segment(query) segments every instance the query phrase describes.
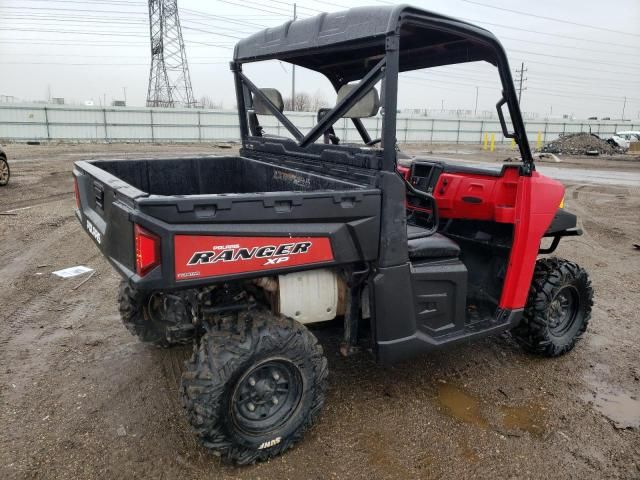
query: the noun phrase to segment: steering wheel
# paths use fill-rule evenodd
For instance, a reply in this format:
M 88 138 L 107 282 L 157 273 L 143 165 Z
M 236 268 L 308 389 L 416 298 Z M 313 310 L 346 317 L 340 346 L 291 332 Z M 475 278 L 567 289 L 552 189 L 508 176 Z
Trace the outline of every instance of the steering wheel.
M 432 225 L 428 232 L 425 236 L 430 236 L 434 234 L 438 231 L 439 223 L 439 213 L 437 204 L 435 199 L 433 195 L 428 193 L 421 190 L 416 189 L 406 178 L 396 171 L 403 181 L 407 190 L 412 194 L 424 200 L 428 201 L 431 205 L 431 213 L 430 218 Z
M 373 146 L 381 142 L 382 138 L 376 138 L 371 140 L 364 145 L 368 146 Z

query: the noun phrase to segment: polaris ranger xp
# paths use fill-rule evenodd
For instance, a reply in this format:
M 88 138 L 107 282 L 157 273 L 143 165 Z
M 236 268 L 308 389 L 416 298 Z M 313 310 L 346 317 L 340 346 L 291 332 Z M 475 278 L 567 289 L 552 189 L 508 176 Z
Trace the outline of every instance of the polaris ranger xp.
M 297 442 L 317 418 L 324 402 L 328 370 L 323 350 L 307 326 L 333 320 L 343 326 L 340 351 L 347 356 L 364 346 L 382 363 L 396 362 L 433 349 L 509 330 L 524 349 L 550 358 L 569 352 L 585 330 L 591 314 L 592 288 L 586 271 L 568 260 L 539 256 L 553 252 L 563 236 L 580 235 L 575 216 L 563 210 L 564 186 L 536 172 L 504 49 L 490 32 L 462 21 L 407 6 L 353 9 L 290 22 L 257 33 L 237 43 L 231 67 L 235 81 L 241 143 L 239 155 L 156 160 L 78 161 L 74 169 L 78 219 L 123 279 L 119 293 L 119 307 L 125 327 L 144 341 L 164 346 L 194 341 L 194 350 L 182 378 L 181 393 L 188 418 L 204 446 L 234 463 L 245 464 L 279 455 Z M 463 166 L 425 159 L 399 160 L 396 135 L 398 80 L 400 72 L 470 62 L 487 62 L 498 70 L 503 93 L 496 106 L 504 136 L 516 141 L 522 162 L 501 167 Z M 242 71 L 245 64 L 276 59 L 323 74 L 336 89 L 336 106 L 319 110 L 314 126 L 301 130 L 284 112 L 282 94 L 271 85 L 259 85 Z M 332 125 L 345 118 L 352 122 L 360 138 L 358 143 L 339 139 Z M 381 124 L 380 138 L 371 138 L 365 117 L 377 117 Z M 287 135 L 274 135 L 274 118 Z

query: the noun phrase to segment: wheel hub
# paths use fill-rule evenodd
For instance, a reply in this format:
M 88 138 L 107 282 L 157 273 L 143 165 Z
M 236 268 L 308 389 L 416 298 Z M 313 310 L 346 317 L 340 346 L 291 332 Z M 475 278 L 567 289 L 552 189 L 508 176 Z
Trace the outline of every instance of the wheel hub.
M 553 300 L 549 305 L 548 319 L 550 332 L 556 336 L 560 336 L 564 334 L 570 329 L 574 322 L 577 314 L 578 301 L 575 289 L 568 287 L 559 291 Z
M 302 385 L 300 372 L 294 364 L 287 360 L 278 359 L 264 362 L 250 369 L 238 382 L 234 391 L 231 404 L 231 415 L 237 426 L 248 432 L 257 433 L 275 428 L 288 420 L 300 401 L 302 394 Z

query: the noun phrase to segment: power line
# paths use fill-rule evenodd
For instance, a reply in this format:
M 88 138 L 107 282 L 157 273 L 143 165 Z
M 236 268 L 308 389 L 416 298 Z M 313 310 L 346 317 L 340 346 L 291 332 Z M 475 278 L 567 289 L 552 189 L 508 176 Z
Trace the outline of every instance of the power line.
M 531 40 L 527 40 L 520 38 L 512 37 L 501 35 L 499 40 L 507 40 L 533 44 L 538 45 L 548 46 L 560 48 L 568 48 L 574 50 L 580 50 L 587 51 L 591 53 L 600 53 L 605 54 L 609 56 L 611 55 L 611 50 L 595 50 L 591 48 L 572 46 L 574 45 L 563 45 L 554 43 L 546 42 L 542 42 Z M 640 54 L 625 53 L 624 56 L 636 57 L 640 57 Z
M 501 28 L 519 31 L 541 35 L 550 36 L 574 40 L 582 42 L 587 42 L 600 44 L 619 47 L 637 49 L 637 45 L 633 45 L 610 42 L 580 37 L 576 37 L 562 34 L 545 32 L 537 30 L 526 29 L 521 27 L 516 27 L 509 25 L 502 24 L 485 21 L 486 20 L 473 19 L 466 17 L 459 17 L 468 22 L 493 26 Z
M 0 65 L 47 65 L 70 66 L 98 66 L 96 67 L 105 66 L 121 66 L 125 67 L 130 66 L 140 66 L 149 67 L 149 63 L 110 63 L 110 64 L 99 62 L 101 63 L 78 63 L 56 62 L 0 62 Z M 190 62 L 191 65 L 228 65 L 228 62 Z
M 596 60 L 586 59 L 582 59 L 568 56 L 554 55 L 546 53 L 541 53 L 533 52 L 525 50 L 513 49 L 507 49 L 507 51 L 529 54 L 530 55 L 544 56 L 550 58 L 555 58 L 565 60 L 577 61 L 587 63 L 600 65 L 617 66 L 628 68 L 640 68 L 640 64 L 620 63 L 608 62 L 604 62 Z
M 216 0 L 218 2 L 245 8 L 249 8 L 253 10 L 256 10 L 268 13 L 276 14 L 280 14 L 284 17 L 288 17 L 290 15 L 281 11 L 267 10 L 263 8 L 254 6 L 253 2 L 247 2 L 244 4 L 232 2 L 228 0 Z M 260 5 L 262 4 L 257 4 Z
M 311 12 L 318 13 L 325 13 L 325 11 L 303 6 L 298 3 L 296 3 L 297 8 L 307 10 Z M 280 0 L 265 0 L 267 1 L 278 4 L 285 5 L 290 8 L 294 7 L 293 6 L 293 3 Z M 277 7 L 280 8 L 284 8 L 282 7 Z
M 607 28 L 594 25 L 579 23 L 557 18 L 534 14 L 529 12 L 525 12 L 517 10 L 487 4 L 473 0 L 459 0 L 466 3 L 468 3 L 502 11 L 506 11 L 512 13 L 529 17 L 542 19 L 567 24 L 604 31 L 625 35 L 640 37 L 640 34 L 621 31 L 614 29 Z

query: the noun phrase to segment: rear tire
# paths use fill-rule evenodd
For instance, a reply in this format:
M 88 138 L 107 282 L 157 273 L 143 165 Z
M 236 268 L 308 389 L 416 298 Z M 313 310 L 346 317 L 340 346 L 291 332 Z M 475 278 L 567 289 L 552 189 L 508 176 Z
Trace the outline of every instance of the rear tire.
M 167 303 L 164 295 L 153 292 L 145 292 L 135 289 L 125 281 L 121 281 L 118 294 L 119 311 L 124 325 L 131 334 L 136 336 L 143 342 L 165 347 L 189 343 L 193 337 L 194 329 L 183 305 L 173 305 L 170 312 L 167 308 Z
M 202 445 L 228 462 L 243 465 L 268 459 L 284 452 L 301 439 L 304 433 L 315 421 L 324 403 L 328 374 L 327 361 L 314 335 L 302 325 L 290 319 L 278 316 L 266 310 L 253 310 L 233 313 L 218 318 L 206 327 L 206 332 L 194 347 L 194 352 L 182 377 L 181 395 L 190 423 L 199 437 Z
M 5 186 L 8 184 L 10 177 L 10 168 L 8 162 L 6 158 L 2 156 L 0 156 L 0 186 Z
M 591 316 L 593 301 L 593 292 L 590 279 L 586 271 L 573 262 L 556 258 L 545 258 L 537 261 L 523 320 L 512 332 L 515 339 L 526 351 L 547 357 L 556 357 L 571 351 L 586 330 Z

